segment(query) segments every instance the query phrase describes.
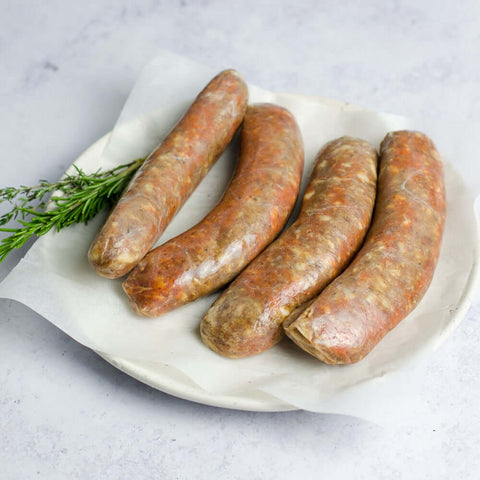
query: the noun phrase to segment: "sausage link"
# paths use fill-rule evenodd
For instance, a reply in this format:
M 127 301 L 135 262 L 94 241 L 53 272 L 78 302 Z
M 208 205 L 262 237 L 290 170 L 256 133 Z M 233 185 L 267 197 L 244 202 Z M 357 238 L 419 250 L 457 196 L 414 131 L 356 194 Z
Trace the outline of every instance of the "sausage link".
M 304 198 L 299 218 L 282 235 L 251 263 L 220 296 L 208 311 L 201 323 L 201 335 L 204 342 L 217 353 L 234 358 L 244 357 L 262 352 L 277 343 L 283 336 L 282 322 L 289 316 L 297 313 L 302 306 L 330 282 L 345 266 L 360 246 L 370 222 L 375 198 L 377 170 L 377 155 L 375 149 L 365 141 L 349 137 L 342 137 L 326 145 L 319 153 Z
M 377 198 L 374 217 L 364 245 L 350 266 L 320 294 L 318 298 L 295 320 L 284 323 L 286 334 L 303 349 L 326 363 L 352 363 L 360 360 L 371 351 L 384 335 L 398 324 L 419 302 L 430 284 L 439 254 L 446 212 L 446 205 L 442 161 L 432 142 L 426 135 L 417 132 L 399 131 L 387 134 L 381 145 L 381 155 Z
M 97 273 L 108 278 L 117 278 L 123 276 L 135 266 L 151 248 L 163 232 L 175 213 L 183 204 L 207 173 L 210 168 L 226 147 L 244 117 L 248 100 L 248 88 L 238 73 L 233 70 L 226 70 L 217 75 L 201 92 L 180 121 L 155 151 L 151 154 L 135 176 L 115 207 L 91 246 L 88 255 L 90 263 Z
M 286 222 L 294 206 L 299 190 L 303 167 L 303 146 L 300 132 L 293 116 L 288 110 L 272 104 L 261 104 L 248 107 L 242 129 L 240 141 L 240 157 L 235 175 L 219 204 L 198 224 L 187 231 L 148 253 L 129 275 L 123 286 L 135 310 L 142 315 L 154 317 L 211 292 L 226 284 L 237 274 L 267 245 L 272 241 Z

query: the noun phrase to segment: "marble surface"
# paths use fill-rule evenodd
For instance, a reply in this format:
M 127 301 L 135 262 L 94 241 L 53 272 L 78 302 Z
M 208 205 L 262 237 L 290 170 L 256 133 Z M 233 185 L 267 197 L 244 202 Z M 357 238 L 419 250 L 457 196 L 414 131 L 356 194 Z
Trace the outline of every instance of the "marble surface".
M 480 172 L 473 143 L 480 127 L 479 4 L 476 0 L 458 2 L 412 1 L 249 1 L 139 1 L 87 0 L 80 2 L 0 1 L 0 105 L 1 185 L 33 184 L 40 178 L 55 179 L 92 142 L 110 130 L 140 70 L 162 47 L 217 68 L 235 67 L 251 82 L 269 89 L 331 97 L 385 111 L 411 116 L 424 123 L 442 152 L 454 158 L 470 187 L 480 194 Z M 158 478 L 169 479 L 317 478 L 400 479 L 478 478 L 480 441 L 480 376 L 479 330 L 480 298 L 478 291 L 472 307 L 456 331 L 417 374 L 408 414 L 384 427 L 351 417 L 315 414 L 303 411 L 284 413 L 252 413 L 214 408 L 178 399 L 145 386 L 120 372 L 22 305 L 0 298 L 0 477 L 8 479 Z M 25 247 L 0 264 L 1 281 L 26 251 Z

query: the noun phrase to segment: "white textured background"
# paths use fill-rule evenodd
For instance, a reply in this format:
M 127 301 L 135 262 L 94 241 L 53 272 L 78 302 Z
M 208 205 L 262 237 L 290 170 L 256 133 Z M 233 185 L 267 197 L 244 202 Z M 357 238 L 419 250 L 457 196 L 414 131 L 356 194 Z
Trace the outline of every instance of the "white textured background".
M 154 57 L 158 48 L 168 49 L 219 69 L 235 66 L 248 81 L 268 89 L 331 97 L 420 119 L 441 150 L 452 158 L 476 193 L 480 193 L 480 169 L 473 144 L 480 133 L 480 3 L 476 0 L 438 1 L 239 1 L 136 1 L 0 1 L 0 186 L 35 183 L 39 178 L 56 179 L 83 150 L 112 127 L 141 67 Z M 415 400 L 410 417 L 397 427 L 381 427 L 353 418 L 300 412 L 265 414 L 231 411 L 189 403 L 158 392 L 124 375 L 23 306 L 0 298 L 0 479 L 120 479 L 143 478 L 182 479 L 267 479 L 300 478 L 411 479 L 478 478 L 480 442 L 480 332 L 480 303 L 478 294 L 474 305 L 455 333 L 431 358 L 414 393 Z M 21 249 L 0 265 L 0 281 L 26 252 Z

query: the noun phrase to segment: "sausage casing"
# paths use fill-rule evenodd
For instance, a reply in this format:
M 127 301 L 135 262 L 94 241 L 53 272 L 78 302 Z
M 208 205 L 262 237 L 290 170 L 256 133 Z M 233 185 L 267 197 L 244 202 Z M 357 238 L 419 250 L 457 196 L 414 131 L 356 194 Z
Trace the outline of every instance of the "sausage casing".
M 233 70 L 225 70 L 215 77 L 198 96 L 180 121 L 155 151 L 150 155 L 134 177 L 108 218 L 105 224 L 92 244 L 88 254 L 89 262 L 97 273 L 108 278 L 117 278 L 123 276 L 135 266 L 152 247 L 176 213 L 207 173 L 210 168 L 226 147 L 244 117 L 248 100 L 248 88 L 238 73 Z
M 200 329 L 203 341 L 213 350 L 228 357 L 237 358 L 262 352 L 277 343 L 283 336 L 282 322 L 313 297 L 342 270 L 360 246 L 370 222 L 375 199 L 377 171 L 377 155 L 375 149 L 366 141 L 349 137 L 342 137 L 326 145 L 319 153 L 304 197 L 299 217 L 285 232 L 250 264 L 218 298 L 203 318 Z
M 387 332 L 393 328 L 417 305 L 430 284 L 439 254 L 446 212 L 446 204 L 442 161 L 431 140 L 421 132 L 399 131 L 388 134 L 382 142 L 377 197 L 374 217 L 364 245 L 350 266 L 320 294 L 318 298 L 295 320 L 284 324 L 286 334 L 302 348 L 326 363 L 350 363 L 358 361 L 368 354 Z
M 242 128 L 240 140 L 240 156 L 235 174 L 221 201 L 199 224 L 148 253 L 129 275 L 123 286 L 135 310 L 142 315 L 154 317 L 211 292 L 230 281 L 237 274 L 277 235 L 288 219 L 298 195 L 303 168 L 303 145 L 300 132 L 293 116 L 287 109 L 271 104 L 259 104 L 248 107 Z

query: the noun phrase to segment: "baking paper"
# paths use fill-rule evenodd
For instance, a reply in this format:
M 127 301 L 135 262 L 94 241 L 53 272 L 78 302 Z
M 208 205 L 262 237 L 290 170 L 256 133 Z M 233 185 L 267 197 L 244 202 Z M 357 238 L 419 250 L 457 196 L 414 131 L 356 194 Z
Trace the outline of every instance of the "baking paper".
M 399 389 L 408 389 L 408 373 L 414 364 L 434 350 L 455 327 L 468 306 L 473 283 L 476 279 L 475 260 L 476 230 L 473 212 L 473 199 L 454 167 L 455 159 L 445 158 L 445 174 L 448 205 L 446 228 L 439 263 L 431 286 L 418 307 L 361 362 L 346 366 L 325 365 L 297 348 L 287 339 L 263 354 L 240 360 L 224 359 L 211 351 L 200 341 L 199 321 L 217 295 L 210 295 L 155 319 L 142 318 L 133 312 L 121 288 L 121 280 L 107 280 L 96 275 L 87 263 L 87 249 L 106 217 L 105 211 L 86 226 L 77 225 L 58 233 L 52 232 L 39 239 L 0 286 L 0 296 L 16 300 L 30 307 L 76 340 L 106 356 L 123 359 L 153 371 L 165 365 L 185 378 L 209 394 L 247 396 L 263 392 L 291 406 L 321 412 L 334 412 L 374 419 L 379 407 L 367 399 L 378 398 L 380 390 L 385 402 L 396 400 Z M 165 51 L 143 70 L 112 132 L 84 153 L 76 163 L 87 171 L 108 168 L 147 155 L 172 128 L 201 89 L 217 72 Z M 305 168 L 301 191 L 307 183 L 316 153 L 326 142 L 343 135 L 358 136 L 377 146 L 388 131 L 416 127 L 405 118 L 384 114 L 336 101 L 284 93 L 272 93 L 249 84 L 250 102 L 274 102 L 291 110 L 299 123 L 305 146 Z M 233 172 L 238 151 L 235 140 L 174 219 L 157 244 L 163 243 L 198 222 L 218 202 Z

